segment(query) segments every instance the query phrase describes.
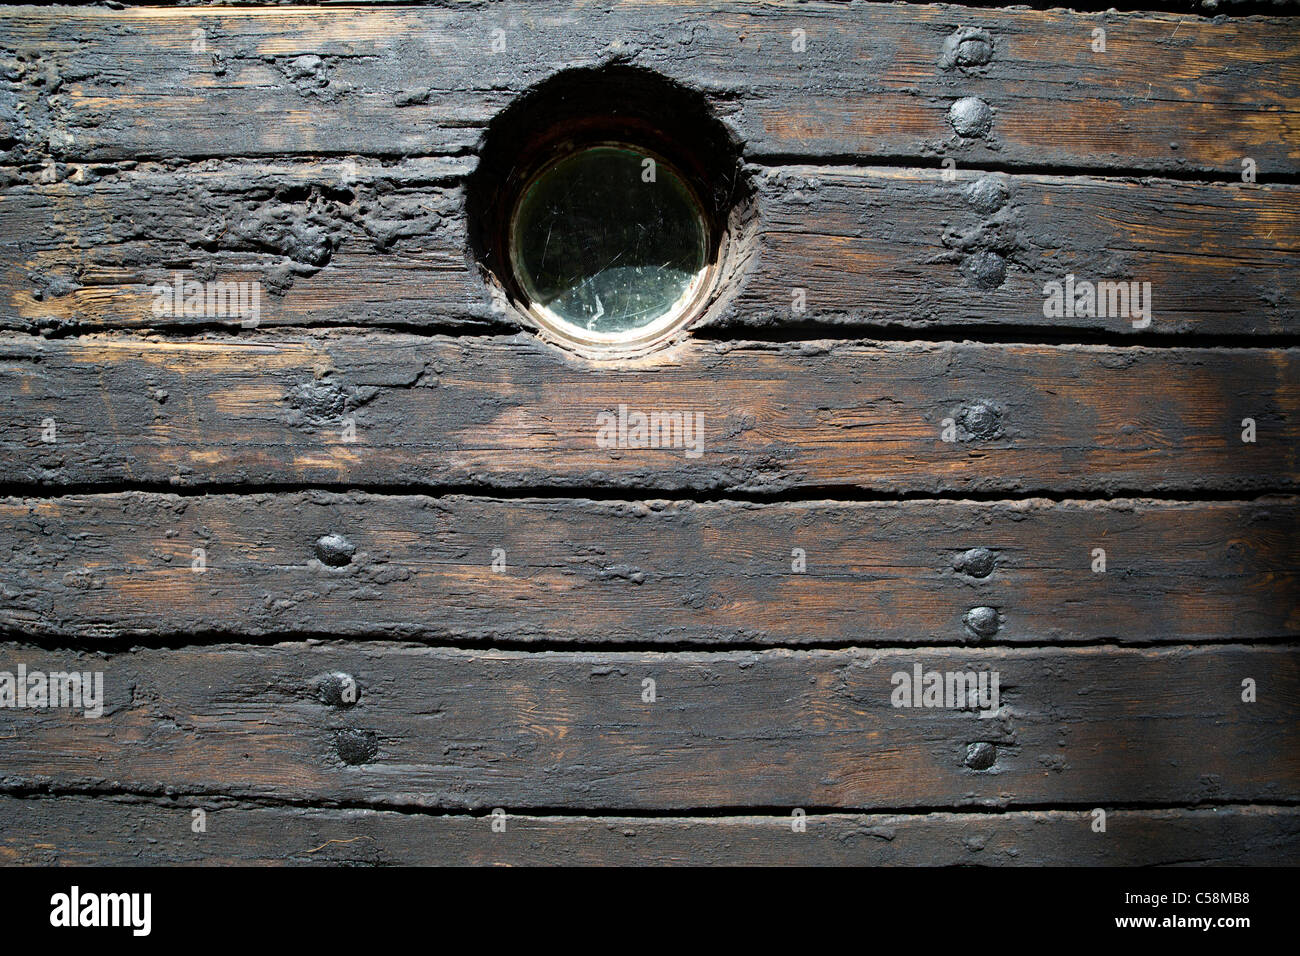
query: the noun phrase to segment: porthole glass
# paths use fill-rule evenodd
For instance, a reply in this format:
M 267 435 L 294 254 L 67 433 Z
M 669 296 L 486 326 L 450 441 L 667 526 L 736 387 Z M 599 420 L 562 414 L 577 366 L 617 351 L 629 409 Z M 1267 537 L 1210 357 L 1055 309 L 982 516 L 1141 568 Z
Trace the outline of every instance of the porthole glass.
M 578 149 L 547 164 L 524 185 L 509 223 L 511 266 L 530 311 L 546 325 L 559 326 L 560 331 L 593 342 L 635 339 L 651 335 L 680 320 L 705 289 L 709 263 L 709 226 L 692 186 L 665 161 L 648 152 L 623 144 L 601 144 Z

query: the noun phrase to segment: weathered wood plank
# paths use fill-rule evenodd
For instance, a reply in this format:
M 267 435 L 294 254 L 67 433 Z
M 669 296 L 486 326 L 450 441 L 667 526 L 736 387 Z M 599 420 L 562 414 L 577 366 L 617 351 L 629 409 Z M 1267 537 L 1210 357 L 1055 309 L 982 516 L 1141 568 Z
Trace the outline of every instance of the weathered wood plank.
M 1295 332 L 1297 312 L 1290 293 L 1300 280 L 1300 189 L 1069 177 L 964 175 L 947 184 L 938 173 L 877 169 L 837 170 L 804 166 L 765 170 L 759 198 L 763 221 L 758 266 L 722 325 L 780 325 L 793 319 L 859 326 L 957 327 L 984 324 L 1152 333 L 1255 334 Z M 1148 282 L 1150 315 L 1045 316 L 1045 286 L 1071 275 L 1091 283 L 1122 280 Z M 792 289 L 805 288 L 803 313 L 792 313 Z
M 938 171 L 794 166 L 753 169 L 761 220 L 755 265 L 738 298 L 709 321 L 734 327 L 808 322 L 926 328 L 1002 325 L 1169 334 L 1294 334 L 1298 312 L 1289 291 L 1300 284 L 1300 188 L 1024 175 L 961 175 L 950 184 Z M 468 167 L 466 159 L 425 159 L 386 163 L 355 157 L 322 161 L 78 164 L 15 171 L 0 199 L 0 281 L 11 291 L 0 303 L 0 325 L 13 328 L 152 327 L 241 323 L 240 316 L 155 314 L 153 285 L 203 279 L 262 283 L 257 318 L 262 325 L 332 323 L 480 327 L 495 317 L 467 255 L 461 180 Z M 1044 286 L 1068 275 L 1094 283 L 1120 280 L 1150 283 L 1149 314 L 1071 315 L 1044 317 Z
M 7 672 L 103 672 L 103 713 L 98 719 L 68 708 L 0 708 L 0 789 L 101 790 L 476 809 L 670 810 L 771 807 L 873 810 L 970 806 L 1048 807 L 1219 802 L 1293 802 L 1300 793 L 1300 662 L 1293 646 L 1216 645 L 1155 650 L 1111 648 L 790 651 L 688 653 L 464 651 L 370 644 L 311 643 L 263 647 L 189 647 L 104 654 L 5 646 L 0 661 Z M 968 709 L 893 707 L 894 674 L 921 671 L 998 672 L 1001 697 L 991 718 Z M 1258 701 L 1243 703 L 1243 680 L 1255 681 Z M 356 687 L 357 702 L 348 705 L 344 687 Z
M 812 342 L 778 345 L 689 341 L 638 363 L 596 364 L 574 359 L 528 335 L 470 339 L 326 331 L 179 341 L 117 334 L 46 340 L 13 334 L 0 340 L 0 416 L 12 425 L 0 437 L 0 480 L 53 486 L 113 482 L 288 484 L 305 482 L 377 486 L 587 487 L 782 492 L 797 488 L 859 488 L 897 492 L 1093 492 L 1192 490 L 1292 490 L 1300 479 L 1300 351 Z M 638 447 L 645 435 L 614 420 L 621 404 L 628 413 L 682 413 L 678 429 L 659 433 L 661 447 Z M 1256 424 L 1256 442 L 1242 442 L 1247 417 Z
M 25 184 L 0 197 L 0 273 L 9 294 L 0 306 L 0 324 L 13 327 L 64 328 L 79 325 L 166 326 L 245 322 L 245 315 L 155 314 L 154 285 L 197 280 L 259 283 L 254 320 L 265 325 L 328 322 L 457 325 L 473 329 L 493 320 L 484 288 L 468 262 L 459 177 L 467 170 L 463 160 L 425 159 L 386 165 L 372 161 L 198 163 L 175 169 L 166 164 L 59 167 L 57 184 L 41 183 L 45 171 L 33 167 Z
M 1294 55 L 1300 25 L 1288 18 L 1215 21 L 1175 14 L 1103 14 L 878 4 L 611 2 L 593 5 L 566 2 L 396 9 L 170 8 L 19 8 L 6 12 L 1 46 L 6 56 L 2 116 L 11 158 L 48 150 L 67 158 L 355 153 L 402 155 L 471 150 L 486 122 L 522 91 L 561 68 L 630 61 L 706 91 L 754 155 L 892 157 L 950 156 L 969 162 L 1240 172 L 1243 157 L 1254 158 L 1264 176 L 1300 170 L 1300 66 Z M 988 105 L 958 124 L 949 116 L 954 103 L 973 96 Z M 1093 30 L 1107 30 L 1107 52 L 1093 52 Z M 793 31 L 805 31 L 802 50 Z
M 14 632 L 63 638 L 294 635 L 511 642 L 901 643 L 1260 640 L 1300 636 L 1300 502 L 1292 498 L 1247 503 L 1089 502 L 935 502 L 770 504 L 446 498 L 314 493 L 185 497 L 137 493 L 45 499 L 0 499 L 0 625 Z M 993 608 L 998 615 L 974 629 L 967 618 L 973 608 Z M 193 570 L 199 548 L 204 570 Z
M 685 817 L 584 817 L 507 815 L 503 832 L 493 832 L 488 817 L 422 815 L 371 810 L 282 807 L 212 806 L 186 801 L 163 805 L 117 798 L 64 797 L 22 800 L 0 796 L 0 863 L 7 865 L 708 865 L 1006 865 L 1291 865 L 1300 853 L 1300 809 L 1246 806 L 1183 810 L 1110 810 L 1105 833 L 1092 832 L 1092 813 L 1081 811 L 1013 811 L 1008 813 L 818 814 L 807 816 L 805 832 L 793 832 L 789 816 Z M 193 833 L 193 809 L 204 809 L 206 831 Z

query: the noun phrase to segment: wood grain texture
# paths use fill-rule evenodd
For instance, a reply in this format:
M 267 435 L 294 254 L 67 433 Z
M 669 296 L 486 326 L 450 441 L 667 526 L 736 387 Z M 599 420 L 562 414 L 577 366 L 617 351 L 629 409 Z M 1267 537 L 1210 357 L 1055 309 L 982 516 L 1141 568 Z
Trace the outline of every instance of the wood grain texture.
M 1300 19 L 854 3 L 514 0 L 501 3 L 306 8 L 262 5 L 0 8 L 0 486 L 0 820 L 1 864 L 1294 864 L 1300 857 L 1300 354 L 1294 291 L 1300 281 Z M 733 132 L 757 194 L 750 271 L 692 336 L 638 360 L 594 364 L 554 348 L 489 306 L 468 243 L 464 194 L 494 116 L 559 69 L 631 65 L 681 81 Z M 261 328 L 239 331 L 240 316 L 156 316 L 151 286 L 177 278 L 259 282 Z M 1044 284 L 1065 278 L 1151 283 L 1151 316 L 1045 317 Z M 12 705 L 5 687 L 14 671 L 102 673 L 104 712 Z M 599 416 L 617 411 L 700 415 L 700 446 L 605 447 Z M 918 671 L 998 674 L 996 703 L 896 707 L 894 685 Z M 873 328 L 892 338 L 985 336 L 991 342 L 847 342 Z M 807 833 L 790 831 L 794 807 L 809 811 Z M 208 811 L 207 833 L 191 832 L 191 809 Z M 1106 834 L 1091 831 L 1093 808 L 1108 810 Z
M 1294 55 L 1299 27 L 1288 18 L 1215 21 L 1175 14 L 1105 14 L 874 4 L 563 2 L 399 9 L 155 8 L 21 8 L 6 13 L 1 47 L 7 60 L 0 100 L 10 161 L 45 153 L 71 159 L 355 153 L 403 155 L 473 150 L 487 121 L 521 91 L 562 68 L 629 61 L 704 90 L 754 155 L 914 158 L 952 156 L 963 162 L 1240 172 L 1242 157 L 1255 158 L 1265 176 L 1300 170 L 1300 67 Z M 949 113 L 955 102 L 973 96 L 985 101 L 989 113 L 960 134 Z M 1092 52 L 1092 30 L 1107 29 L 1107 52 Z M 807 48 L 797 52 L 791 31 L 805 30 Z M 493 54 L 494 30 L 503 31 L 504 51 Z
M 585 487 L 783 492 L 800 488 L 859 488 L 901 492 L 1100 492 L 1188 490 L 1292 490 L 1300 479 L 1300 349 L 1248 350 L 807 342 L 794 345 L 688 342 L 638 363 L 599 365 L 574 359 L 528 335 L 467 340 L 328 331 L 180 341 L 115 334 L 48 341 L 14 334 L 0 342 L 0 414 L 13 425 L 0 436 L 0 479 L 49 487 L 111 482 L 264 485 L 304 483 L 381 486 Z M 632 411 L 689 412 L 704 424 L 698 458 L 680 431 L 675 447 L 598 447 L 602 416 L 622 406 Z M 1256 421 L 1256 442 L 1242 442 L 1242 421 Z
M 1150 650 L 1114 648 L 776 651 L 695 653 L 468 651 L 371 644 L 287 643 L 269 647 L 184 647 L 105 654 L 6 646 L 0 658 L 6 671 L 102 671 L 104 711 L 97 719 L 66 709 L 0 709 L 0 789 L 190 794 L 425 808 L 601 811 L 781 808 L 876 810 L 973 806 L 1025 808 L 1217 802 L 1289 803 L 1300 797 L 1300 662 L 1293 647 L 1217 645 Z M 893 675 L 918 667 L 924 670 L 999 673 L 1000 705 L 991 718 L 964 709 L 892 707 Z M 966 766 L 972 743 L 994 747 L 987 770 Z M 342 704 L 340 673 L 352 676 L 358 700 Z M 1258 701 L 1242 702 L 1244 679 L 1256 681 Z M 646 679 L 654 680 L 655 702 L 645 702 Z
M 1300 188 L 1036 175 L 961 175 L 947 183 L 937 170 L 787 166 L 752 168 L 760 220 L 756 257 L 738 295 L 702 324 L 781 327 L 806 322 L 854 326 L 974 329 L 992 327 L 1073 329 L 1130 334 L 1136 330 L 1130 315 L 1044 317 L 1044 285 L 1070 274 L 1081 280 L 1150 282 L 1149 335 L 1258 335 L 1295 333 L 1298 313 L 1290 291 L 1300 285 Z M 119 327 L 189 327 L 241 323 L 236 316 L 155 314 L 153 285 L 198 280 L 261 282 L 258 319 L 262 325 L 335 324 L 429 326 L 477 331 L 508 318 L 494 313 L 468 253 L 462 181 L 471 161 L 457 158 L 378 160 L 352 157 L 334 159 L 34 166 L 8 172 L 9 188 L 0 194 L 0 279 L 9 292 L 0 303 L 0 326 L 26 330 Z M 796 312 L 794 289 L 805 290 Z
M 185 497 L 140 493 L 0 500 L 0 627 L 55 639 L 192 639 L 192 635 L 390 638 L 430 641 L 708 644 L 1162 642 L 1262 640 L 1300 637 L 1300 501 L 1290 498 L 1246 503 L 1092 502 L 1018 501 L 770 504 L 449 498 L 311 493 Z M 992 607 L 1000 615 L 994 632 L 981 634 L 965 622 L 974 607 Z M 1105 550 L 1105 571 L 1095 572 L 1096 548 Z M 503 550 L 504 570 L 493 571 L 495 549 Z M 194 571 L 195 548 L 203 550 L 204 571 Z M 807 568 L 795 574 L 796 548 Z
M 507 815 L 505 832 L 492 832 L 488 817 L 422 815 L 373 810 L 238 806 L 186 801 L 162 804 L 105 797 L 67 797 L 22 800 L 0 797 L 0 863 L 7 865 L 503 865 L 512 866 L 577 865 L 941 866 L 1130 865 L 1291 865 L 1300 855 L 1300 809 L 1246 806 L 1188 810 L 1110 810 L 1104 835 L 1091 831 L 1092 815 L 1085 811 L 1013 811 L 1005 813 L 819 814 L 807 816 L 805 833 L 792 832 L 790 816 L 682 817 L 584 817 Z M 193 808 L 205 808 L 207 832 L 192 833 Z

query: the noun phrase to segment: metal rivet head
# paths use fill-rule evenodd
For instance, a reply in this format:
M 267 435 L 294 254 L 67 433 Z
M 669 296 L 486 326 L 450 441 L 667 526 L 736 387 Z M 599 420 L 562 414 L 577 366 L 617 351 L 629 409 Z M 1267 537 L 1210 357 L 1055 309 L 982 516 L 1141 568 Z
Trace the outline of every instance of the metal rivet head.
M 963 265 L 963 270 L 977 288 L 987 291 L 1000 287 L 1006 279 L 1006 259 L 996 252 L 978 252 L 968 256 Z
M 319 538 L 315 545 L 315 554 L 321 562 L 332 567 L 341 567 L 347 565 L 351 560 L 356 550 L 355 546 L 346 538 L 336 533 L 330 533 Z
M 1002 433 L 1002 415 L 999 409 L 993 405 L 982 401 L 976 401 L 962 408 L 957 417 L 957 422 L 967 437 L 979 440 L 987 440 L 996 438 Z
M 991 61 L 993 54 L 993 42 L 991 36 L 983 29 L 963 27 L 955 31 L 945 39 L 938 63 L 941 69 L 949 70 L 955 67 L 968 67 L 984 65 Z
M 981 771 L 989 769 L 996 761 L 996 749 L 993 744 L 986 742 L 976 742 L 968 745 L 964 761 L 965 766 L 971 769 Z
M 978 606 L 969 610 L 964 618 L 965 625 L 972 634 L 980 638 L 987 638 L 996 634 L 999 628 L 999 616 L 996 609 L 986 606 Z
M 972 577 L 979 578 L 987 577 L 994 569 L 996 562 L 996 557 L 993 552 L 985 548 L 976 548 L 967 551 L 958 556 L 954 563 L 955 569 Z
M 362 764 L 374 758 L 378 751 L 378 737 L 374 732 L 351 729 L 337 731 L 335 738 L 335 747 L 338 757 L 345 763 L 352 765 Z
M 976 138 L 985 136 L 991 129 L 994 113 L 987 103 L 977 97 L 965 97 L 954 102 L 950 108 L 949 119 L 954 131 L 960 136 L 966 138 Z
M 331 706 L 344 707 L 352 706 L 358 701 L 360 694 L 359 685 L 352 675 L 342 672 L 323 674 L 314 680 L 315 693 L 319 700 Z
M 986 215 L 991 215 L 1003 207 L 1009 199 L 1009 188 L 999 177 L 985 176 L 966 187 L 965 192 L 965 198 L 976 211 Z

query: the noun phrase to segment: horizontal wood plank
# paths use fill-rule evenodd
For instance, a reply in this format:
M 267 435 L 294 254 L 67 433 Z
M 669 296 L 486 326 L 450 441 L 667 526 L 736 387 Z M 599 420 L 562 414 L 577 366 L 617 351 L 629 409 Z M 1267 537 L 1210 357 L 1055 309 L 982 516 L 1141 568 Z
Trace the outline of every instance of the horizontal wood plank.
M 1300 662 L 1293 647 L 1218 645 L 1142 650 L 1109 647 L 648 653 L 470 651 L 369 644 L 308 643 L 262 647 L 183 647 L 104 654 L 5 646 L 0 659 L 6 672 L 102 672 L 102 716 L 67 708 L 0 708 L 0 789 L 104 790 L 472 809 L 570 810 L 778 808 L 877 810 L 913 808 L 1191 804 L 1207 801 L 1289 803 L 1300 797 Z M 989 717 L 961 707 L 894 707 L 895 674 L 909 674 L 921 672 L 997 672 L 1001 691 Z M 1244 680 L 1255 682 L 1257 700 L 1243 702 Z
M 0 435 L 0 480 L 52 487 L 97 483 L 252 484 L 321 483 L 374 486 L 590 487 L 778 493 L 800 488 L 856 488 L 900 492 L 1100 492 L 1188 490 L 1293 490 L 1300 479 L 1300 351 L 811 342 L 788 345 L 688 342 L 639 362 L 601 365 L 580 361 L 528 335 L 471 339 L 329 332 L 179 340 L 111 334 L 51 340 L 15 335 L 0 339 L 0 411 L 11 426 Z M 660 414 L 656 448 L 632 414 Z M 1254 422 L 1255 441 L 1242 441 L 1247 418 Z
M 1188 810 L 1113 810 L 1107 813 L 1105 834 L 1093 832 L 1091 812 L 1015 811 L 999 814 L 960 813 L 896 814 L 815 814 L 805 818 L 806 831 L 794 832 L 791 817 L 544 817 L 506 814 L 504 831 L 493 832 L 490 817 L 434 816 L 373 810 L 282 807 L 209 806 L 184 800 L 170 805 L 113 798 L 66 797 L 23 800 L 0 797 L 0 863 L 7 865 L 535 865 L 758 865 L 762 866 L 965 865 L 1290 865 L 1300 850 L 1300 809 L 1246 806 Z M 193 833 L 194 809 L 203 809 L 205 832 Z
M 313 492 L 185 497 L 142 493 L 0 500 L 0 625 L 14 632 L 66 639 L 338 635 L 434 641 L 769 644 L 1267 640 L 1300 636 L 1300 502 L 1293 498 L 1245 503 L 1093 502 L 934 502 L 769 504 L 445 498 Z M 991 608 L 989 620 L 974 624 L 974 608 Z
M 562 68 L 628 61 L 704 90 L 755 156 L 957 158 L 959 162 L 1211 171 L 1239 175 L 1243 158 L 1255 159 L 1263 176 L 1300 171 L 1300 66 L 1293 55 L 1300 25 L 1287 17 L 1214 21 L 1185 15 L 979 9 L 935 5 L 651 2 L 594 5 L 565 2 L 395 9 L 175 8 L 23 8 L 6 12 L 0 42 L 7 61 L 0 99 L 9 156 L 28 158 L 46 151 L 71 159 L 308 153 L 429 154 L 473 149 L 487 121 L 524 90 Z M 973 97 L 986 105 L 963 124 L 950 116 L 955 104 Z M 1107 30 L 1106 52 L 1092 49 L 1097 27 Z
M 780 327 L 797 323 L 924 328 L 1042 327 L 1119 333 L 1237 335 L 1293 334 L 1298 328 L 1292 290 L 1300 285 L 1300 188 L 1167 181 L 965 173 L 948 183 L 937 170 L 789 166 L 753 169 L 760 216 L 757 255 L 738 295 L 704 324 Z M 0 302 L 0 326 L 21 329 L 240 325 L 242 315 L 156 313 L 154 285 L 201 280 L 261 283 L 256 318 L 262 325 L 397 324 L 477 329 L 508 319 L 491 311 L 485 288 L 469 261 L 461 181 L 469 163 L 461 159 L 411 159 L 389 164 L 356 157 L 332 160 L 64 165 L 15 171 L 0 198 L 0 277 L 11 293 Z M 1145 312 L 1045 315 L 1045 287 L 1069 275 L 1081 281 L 1149 283 Z

